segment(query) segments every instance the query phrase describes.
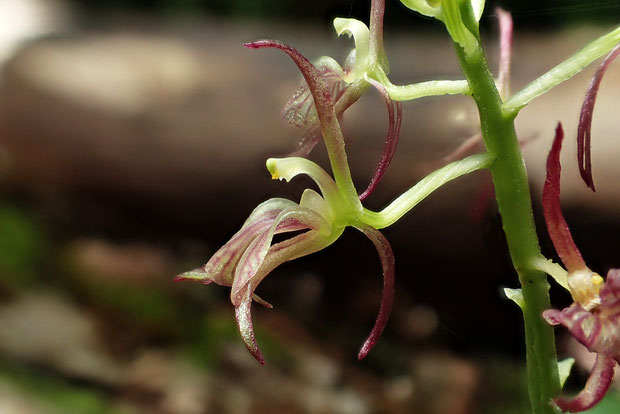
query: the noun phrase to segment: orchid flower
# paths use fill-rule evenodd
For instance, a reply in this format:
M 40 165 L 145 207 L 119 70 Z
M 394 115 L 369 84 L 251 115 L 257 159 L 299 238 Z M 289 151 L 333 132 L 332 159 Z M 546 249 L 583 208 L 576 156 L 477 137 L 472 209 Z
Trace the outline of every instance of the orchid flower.
M 383 270 L 383 293 L 376 322 L 358 355 L 360 359 L 365 357 L 378 340 L 386 325 L 392 307 L 394 290 L 394 256 L 389 242 L 378 230 L 394 223 L 432 192 L 447 182 L 476 170 L 488 167 L 494 159 L 490 154 L 477 154 L 447 165 L 431 173 L 379 212 L 370 211 L 362 206 L 351 178 L 343 138 L 330 88 L 322 70 L 316 67 L 292 47 L 270 40 L 262 40 L 244 45 L 249 48 L 276 48 L 288 54 L 301 71 L 314 101 L 316 114 L 330 161 L 333 177 L 316 164 L 304 158 L 294 157 L 267 160 L 267 167 L 274 179 L 290 180 L 301 173 L 313 179 L 321 194 L 311 189 L 304 190 L 299 203 L 279 198 L 268 200 L 255 209 L 239 231 L 202 267 L 177 276 L 176 280 L 193 280 L 231 287 L 231 298 L 242 338 L 250 353 L 263 365 L 264 359 L 256 342 L 251 315 L 251 301 L 272 307 L 254 293 L 258 285 L 271 271 L 284 262 L 310 254 L 329 246 L 341 235 L 346 227 L 355 227 L 371 240 L 378 252 Z M 273 238 L 276 233 L 303 232 L 274 245 Z
M 359 359 L 364 358 L 379 338 L 386 324 L 392 307 L 394 284 L 394 257 L 389 243 L 379 231 L 359 219 L 363 211 L 352 183 L 344 151 L 341 147 L 344 143 L 327 82 L 321 70 L 315 67 L 293 48 L 273 41 L 259 41 L 245 45 L 250 48 L 273 47 L 283 50 L 291 56 L 304 75 L 315 102 L 317 115 L 332 162 L 336 180 L 316 164 L 304 158 L 294 157 L 267 160 L 267 167 L 273 179 L 284 179 L 288 181 L 300 174 L 305 174 L 314 180 L 321 194 L 311 189 L 305 189 L 299 203 L 279 198 L 271 199 L 258 206 L 251 214 L 242 227 L 204 266 L 177 276 L 177 280 L 197 280 L 207 284 L 214 282 L 221 285 L 231 287 L 231 298 L 242 338 L 250 353 L 263 365 L 264 360 L 254 335 L 251 313 L 251 302 L 255 301 L 267 306 L 272 306 L 254 294 L 259 284 L 271 271 L 284 262 L 307 255 L 327 247 L 337 240 L 348 225 L 358 229 L 372 241 L 380 255 L 384 276 L 384 285 L 381 305 L 375 325 L 359 353 Z M 304 231 L 281 242 L 273 243 L 274 234 Z
M 553 309 L 544 312 L 543 316 L 549 324 L 565 326 L 574 337 L 590 351 L 597 354 L 596 361 L 583 390 L 572 398 L 558 397 L 553 401 L 562 411 L 577 412 L 588 410 L 601 400 L 611 385 L 615 363 L 620 363 L 620 269 L 612 269 L 608 272 L 606 280 L 588 268 L 575 244 L 560 207 L 560 178 L 561 174 L 560 155 L 563 137 L 562 126 L 558 124 L 554 141 L 547 162 L 547 175 L 543 191 L 543 203 L 545 219 L 550 236 L 557 252 L 568 271 L 567 278 L 568 288 L 575 303 L 560 311 Z

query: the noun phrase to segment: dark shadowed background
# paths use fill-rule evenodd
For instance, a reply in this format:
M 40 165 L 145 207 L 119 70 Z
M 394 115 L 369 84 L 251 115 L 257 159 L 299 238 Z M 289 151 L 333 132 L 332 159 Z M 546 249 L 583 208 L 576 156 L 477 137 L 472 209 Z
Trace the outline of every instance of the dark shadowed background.
M 232 414 L 257 413 L 386 413 L 522 413 L 528 411 L 521 319 L 518 308 L 502 296 L 502 287 L 517 287 L 486 173 L 476 173 L 445 186 L 385 232 L 396 253 L 396 300 L 393 314 L 381 342 L 362 363 L 354 357 L 373 324 L 380 298 L 381 268 L 371 243 L 352 230 L 326 250 L 280 267 L 261 284 L 258 293 L 276 306 L 273 310 L 254 308 L 255 328 L 268 365 L 261 368 L 246 351 L 236 329 L 227 287 L 172 283 L 174 275 L 201 265 L 238 229 L 253 208 L 268 197 L 282 196 L 297 200 L 309 181 L 272 182 L 264 165 L 266 157 L 287 155 L 303 132 L 285 124 L 278 114 L 301 78 L 295 67 L 282 52 L 244 50 L 242 42 L 272 37 L 293 45 L 311 60 L 326 54 L 342 62 L 353 43 L 337 36 L 330 23 L 336 15 L 367 19 L 368 1 L 286 2 L 279 0 L 72 0 L 0 0 L 0 391 L 0 414 L 80 413 Z M 599 94 L 593 129 L 596 195 L 589 193 L 577 178 L 574 142 L 567 142 L 564 155 L 563 204 L 576 239 L 591 267 L 602 273 L 620 263 L 620 182 L 617 98 L 620 93 L 620 65 L 611 66 Z M 512 88 L 517 89 L 620 22 L 620 1 L 490 1 L 481 25 L 493 69 L 497 55 L 496 4 L 515 12 L 515 34 Z M 442 159 L 477 130 L 476 115 L 468 99 L 444 96 L 405 103 L 401 142 L 390 171 L 366 204 L 377 210 L 442 163 Z M 394 84 L 461 77 L 448 38 L 435 22 L 421 18 L 395 1 L 387 1 L 385 40 Z M 546 157 L 555 124 L 561 119 L 572 141 L 585 88 L 595 69 L 591 68 L 530 105 L 517 121 L 531 178 L 534 202 L 538 207 Z M 355 182 L 364 188 L 380 155 L 388 117 L 379 96 L 371 90 L 342 120 Z M 559 331 L 559 353 L 579 359 L 568 389 L 578 390 L 589 370 L 589 355 Z M 593 413 L 617 413 L 620 397 L 616 391 Z M 554 285 L 552 292 L 554 304 L 564 307 L 571 299 Z M 541 222 L 541 244 L 546 255 L 556 258 Z M 319 145 L 311 157 L 326 166 L 325 154 Z

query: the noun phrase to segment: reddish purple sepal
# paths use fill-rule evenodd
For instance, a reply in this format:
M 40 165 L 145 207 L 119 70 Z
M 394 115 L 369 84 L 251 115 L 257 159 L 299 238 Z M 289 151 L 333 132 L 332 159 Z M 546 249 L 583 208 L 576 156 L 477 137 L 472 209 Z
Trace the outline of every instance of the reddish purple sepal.
M 611 63 L 620 53 L 620 43 L 610 52 L 598 68 L 594 76 L 588 86 L 582 107 L 579 120 L 577 136 L 578 150 L 578 158 L 579 170 L 582 178 L 588 187 L 593 191 L 595 191 L 592 175 L 591 158 L 591 129 L 594 106 L 601 81 L 608 67 Z
M 570 272 L 586 268 L 585 262 L 575 244 L 561 210 L 560 201 L 560 183 L 561 173 L 560 154 L 564 135 L 561 123 L 558 123 L 553 144 L 547 159 L 547 173 L 542 196 L 544 215 L 548 231 L 555 248 L 562 261 Z
M 554 399 L 554 403 L 565 412 L 580 412 L 590 409 L 604 397 L 612 382 L 615 364 L 620 362 L 620 269 L 611 269 L 608 274 L 605 283 L 600 292 L 601 304 L 594 311 L 587 311 L 575 303 L 562 311 L 554 310 L 548 310 L 543 313 L 543 317 L 552 325 L 563 325 L 568 329 L 572 336 L 585 346 L 588 350 L 597 354 L 597 359 L 584 388 L 580 393 L 571 398 L 561 397 Z
M 613 378 L 615 363 L 613 359 L 599 355 L 597 355 L 596 361 L 593 367 L 590 375 L 583 390 L 575 396 L 570 398 L 564 397 L 558 397 L 553 400 L 554 404 L 558 406 L 562 411 L 567 412 L 576 413 L 586 411 L 594 407 L 605 395 L 611 384 Z
M 388 321 L 392 308 L 394 296 L 394 272 L 395 260 L 391 246 L 388 240 L 377 230 L 371 227 L 358 227 L 373 243 L 379 254 L 383 271 L 383 290 L 381 304 L 375 324 L 370 334 L 360 349 L 358 356 L 360 360 L 364 358 L 378 341 Z
M 374 174 L 366 190 L 359 196 L 360 200 L 364 200 L 372 193 L 387 170 L 395 153 L 399 138 L 402 119 L 402 104 L 391 99 L 387 91 L 383 85 L 373 79 L 369 78 L 368 81 L 372 85 L 379 91 L 384 99 L 388 112 L 388 129 L 385 141 L 383 152 Z

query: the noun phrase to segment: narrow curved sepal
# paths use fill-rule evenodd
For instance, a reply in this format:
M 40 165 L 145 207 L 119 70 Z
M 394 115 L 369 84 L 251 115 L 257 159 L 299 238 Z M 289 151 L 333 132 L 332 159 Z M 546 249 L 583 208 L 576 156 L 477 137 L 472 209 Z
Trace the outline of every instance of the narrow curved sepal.
M 567 224 L 562 213 L 560 203 L 560 187 L 561 169 L 560 156 L 564 134 L 561 123 L 557 124 L 553 144 L 547 159 L 546 169 L 547 173 L 543 189 L 543 194 L 542 199 L 544 215 L 548 231 L 555 248 L 562 261 L 570 272 L 578 271 L 587 267 L 578 249 L 575 244 Z
M 246 295 L 240 303 L 235 308 L 235 317 L 237 321 L 240 333 L 243 341 L 246 347 L 251 354 L 262 366 L 266 363 L 256 341 L 253 327 L 253 323 L 251 315 L 251 306 L 250 291 L 248 290 Z
M 245 345 L 251 354 L 263 365 L 265 362 L 255 337 L 251 313 L 251 301 L 247 298 L 254 297 L 253 293 L 258 285 L 270 272 L 283 263 L 315 252 L 328 246 L 339 237 L 342 231 L 336 232 L 328 237 L 323 236 L 316 231 L 312 230 L 293 237 L 271 246 L 266 256 L 254 275 L 243 285 L 239 287 L 238 301 L 232 300 L 235 307 L 235 315 L 238 325 L 240 333 Z
M 613 359 L 602 355 L 598 355 L 589 377 L 584 388 L 580 393 L 573 397 L 557 397 L 552 402 L 559 407 L 562 411 L 574 413 L 586 411 L 595 406 L 605 395 L 611 384 L 613 378 L 615 362 Z
M 388 129 L 381 158 L 377 166 L 374 174 L 366 190 L 359 196 L 360 200 L 364 200 L 372 193 L 387 170 L 395 153 L 399 139 L 402 120 L 402 103 L 393 101 L 390 97 L 388 93 L 383 85 L 371 78 L 367 78 L 367 81 L 377 89 L 384 99 L 388 112 Z
M 367 236 L 373 243 L 379 255 L 381 261 L 383 272 L 383 290 L 380 308 L 374 325 L 368 337 L 363 344 L 358 355 L 358 359 L 364 359 L 378 341 L 386 326 L 392 309 L 394 296 L 394 271 L 395 261 L 392 249 L 390 243 L 380 231 L 368 226 L 356 227 Z
M 596 191 L 592 176 L 591 155 L 591 131 L 593 112 L 598 91 L 603 77 L 608 67 L 615 58 L 620 55 L 620 44 L 618 44 L 607 56 L 598 68 L 594 76 L 591 80 L 588 86 L 582 107 L 579 120 L 577 136 L 578 150 L 578 162 L 580 174 L 583 180 L 592 191 Z

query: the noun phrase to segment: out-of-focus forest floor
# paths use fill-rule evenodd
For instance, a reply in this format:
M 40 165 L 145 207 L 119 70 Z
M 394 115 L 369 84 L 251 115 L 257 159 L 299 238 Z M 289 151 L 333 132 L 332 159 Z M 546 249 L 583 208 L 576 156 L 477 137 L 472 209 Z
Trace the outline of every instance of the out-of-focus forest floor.
M 261 413 L 416 414 L 527 413 L 522 327 L 518 308 L 502 296 L 502 287 L 517 287 L 504 246 L 498 215 L 488 195 L 488 177 L 480 172 L 445 186 L 386 233 L 394 248 L 397 264 L 395 309 L 383 338 L 364 362 L 356 361 L 357 350 L 371 328 L 380 299 L 381 269 L 371 244 L 350 230 L 330 249 L 278 268 L 260 287 L 258 293 L 276 306 L 272 311 L 254 306 L 255 328 L 268 365 L 262 367 L 247 353 L 237 331 L 226 287 L 171 282 L 175 275 L 200 265 L 238 229 L 254 206 L 269 197 L 284 196 L 297 200 L 308 181 L 272 182 L 263 164 L 267 156 L 282 156 L 293 150 L 302 132 L 285 124 L 278 115 L 300 78 L 293 64 L 281 52 L 244 50 L 242 42 L 271 37 L 290 43 L 311 59 L 326 54 L 342 61 L 353 44 L 326 27 L 206 18 L 163 21 L 133 15 L 108 17 L 87 24 L 74 17 L 52 21 L 49 35 L 22 44 L 4 60 L 0 85 L 0 414 L 80 413 L 228 414 Z M 574 143 L 566 144 L 563 200 L 575 237 L 592 267 L 602 272 L 619 263 L 620 234 L 617 102 L 620 85 L 620 67 L 611 67 L 599 97 L 593 132 L 596 196 L 586 192 L 577 178 Z M 434 168 L 478 127 L 468 99 L 443 96 L 405 104 L 401 140 L 394 164 L 367 205 L 377 210 Z M 557 120 L 573 132 L 591 69 L 524 109 L 518 124 L 531 177 L 534 203 L 539 203 L 545 158 Z M 391 80 L 398 84 L 441 78 L 458 79 L 458 67 L 446 36 L 433 32 L 419 33 L 386 29 L 386 47 L 392 68 Z M 551 33 L 515 33 L 514 91 L 609 28 L 580 27 Z M 385 109 L 377 94 L 372 91 L 343 117 L 353 175 L 360 189 L 369 181 L 382 147 L 387 121 Z M 560 353 L 579 358 L 569 389 L 577 390 L 588 372 L 588 354 L 559 331 Z M 618 411 L 620 396 L 612 393 L 594 413 L 610 413 Z M 557 307 L 568 305 L 569 297 L 553 287 Z M 495 32 L 486 37 L 491 58 L 496 58 Z M 555 257 L 545 233 L 540 231 L 544 252 Z M 313 158 L 326 166 L 320 145 Z

